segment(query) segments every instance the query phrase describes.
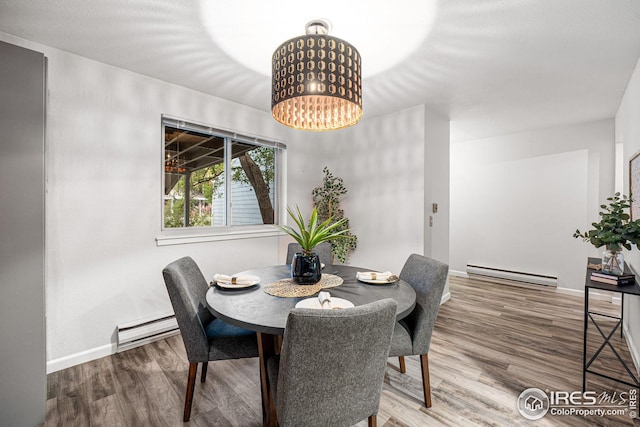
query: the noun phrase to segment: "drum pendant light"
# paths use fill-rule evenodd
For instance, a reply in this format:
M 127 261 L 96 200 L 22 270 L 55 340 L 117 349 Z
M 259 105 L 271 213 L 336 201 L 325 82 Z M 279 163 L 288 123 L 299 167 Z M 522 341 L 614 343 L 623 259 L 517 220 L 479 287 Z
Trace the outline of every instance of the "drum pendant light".
M 339 129 L 354 125 L 360 120 L 363 114 L 362 104 L 361 58 L 355 47 L 343 40 L 329 35 L 330 23 L 325 20 L 313 20 L 306 25 L 306 34 L 286 41 L 275 50 L 272 57 L 272 115 L 279 122 L 292 128 L 313 131 L 323 131 Z

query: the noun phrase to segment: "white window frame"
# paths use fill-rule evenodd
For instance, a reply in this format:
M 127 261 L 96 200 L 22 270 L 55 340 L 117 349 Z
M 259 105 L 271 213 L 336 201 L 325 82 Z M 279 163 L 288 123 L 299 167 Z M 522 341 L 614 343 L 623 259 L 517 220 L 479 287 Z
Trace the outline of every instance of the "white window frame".
M 164 186 L 160 184 L 160 234 L 156 238 L 156 245 L 160 246 L 253 238 L 279 236 L 283 234 L 277 226 L 284 217 L 284 212 L 286 189 L 286 179 L 287 147 L 285 142 L 272 138 L 252 135 L 245 132 L 240 132 L 198 123 L 191 120 L 185 120 L 163 115 L 161 122 L 161 129 L 162 141 L 160 153 L 160 183 L 164 183 L 165 175 L 164 164 L 165 158 L 164 127 L 168 126 L 223 137 L 225 142 L 225 224 L 231 223 L 231 183 L 230 174 L 231 152 L 230 148 L 232 140 L 249 143 L 253 145 L 271 147 L 276 149 L 275 153 L 274 224 L 236 225 L 211 226 L 207 227 L 188 227 L 164 228 Z

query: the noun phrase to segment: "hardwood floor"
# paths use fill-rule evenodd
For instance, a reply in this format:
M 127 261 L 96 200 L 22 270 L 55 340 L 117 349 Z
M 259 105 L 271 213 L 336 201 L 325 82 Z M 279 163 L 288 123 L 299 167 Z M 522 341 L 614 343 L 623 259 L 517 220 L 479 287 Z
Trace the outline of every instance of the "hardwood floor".
M 535 387 L 548 391 L 580 391 L 582 386 L 583 298 L 546 289 L 523 288 L 452 277 L 450 283 L 452 298 L 440 308 L 429 355 L 433 406 L 429 410 L 422 405 L 420 364 L 417 357 L 406 357 L 407 374 L 399 374 L 397 359 L 389 359 L 377 425 L 386 427 L 429 426 L 512 426 L 527 425 L 546 426 L 640 426 L 628 416 L 546 416 L 538 421 L 525 420 L 517 410 L 517 398 L 524 389 Z M 48 375 L 47 426 L 181 426 L 188 365 L 181 337 L 175 337 Z M 257 359 L 211 362 L 206 383 L 197 382 L 191 420 L 187 426 L 261 426 L 261 408 Z M 629 387 L 588 374 L 587 390 L 598 392 L 629 392 Z M 615 376 L 624 375 L 610 349 L 594 366 Z M 625 360 L 633 367 L 626 344 L 617 332 L 612 341 Z M 617 313 L 620 306 L 591 299 L 591 307 L 602 312 Z M 595 327 L 589 327 L 591 355 L 600 343 Z M 602 324 L 610 330 L 614 321 L 603 318 Z

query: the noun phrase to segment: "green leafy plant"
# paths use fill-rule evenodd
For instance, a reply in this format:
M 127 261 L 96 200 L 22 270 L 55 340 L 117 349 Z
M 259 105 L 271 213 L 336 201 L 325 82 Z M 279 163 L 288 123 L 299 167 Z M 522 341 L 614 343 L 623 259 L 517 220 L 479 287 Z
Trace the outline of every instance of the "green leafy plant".
M 288 214 L 293 219 L 297 226 L 297 230 L 289 226 L 280 226 L 280 229 L 291 236 L 300 244 L 305 255 L 310 254 L 317 245 L 323 242 L 346 237 L 347 229 L 338 229 L 344 224 L 344 220 L 333 222 L 331 217 L 319 223 L 317 208 L 314 207 L 308 225 L 305 220 L 297 205 L 295 214 L 290 208 L 287 208 Z
M 640 220 L 631 221 L 630 215 L 626 212 L 630 207 L 633 200 L 630 196 L 616 194 L 612 197 L 607 198 L 609 205 L 601 205 L 600 222 L 591 223 L 594 229 L 585 232 L 575 231 L 572 237 L 580 238 L 591 243 L 597 248 L 604 246 L 609 250 L 614 251 L 621 250 L 624 246 L 627 250 L 631 250 L 633 244 L 640 250 Z
M 342 263 L 346 262 L 349 253 L 355 250 L 357 246 L 357 238 L 349 229 L 349 219 L 345 217 L 343 209 L 340 206 L 340 198 L 345 195 L 347 191 L 342 178 L 334 176 L 325 165 L 323 169 L 324 174 L 323 185 L 313 189 L 312 194 L 314 204 L 318 211 L 318 218 L 323 221 L 329 219 L 335 222 L 342 221 L 337 230 L 345 230 L 345 238 L 337 240 L 333 240 L 331 243 L 333 255 Z

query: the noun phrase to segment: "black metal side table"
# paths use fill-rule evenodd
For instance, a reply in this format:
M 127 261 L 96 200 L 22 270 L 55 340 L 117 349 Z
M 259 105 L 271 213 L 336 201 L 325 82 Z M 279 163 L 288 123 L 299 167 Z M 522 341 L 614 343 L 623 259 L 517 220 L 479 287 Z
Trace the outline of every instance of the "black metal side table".
M 624 295 L 640 295 L 640 287 L 638 284 L 638 277 L 633 284 L 621 285 L 612 285 L 591 280 L 591 274 L 594 270 L 587 268 L 585 283 L 584 328 L 583 355 L 583 381 L 582 390 L 586 392 L 586 374 L 589 373 L 636 388 L 640 389 L 640 382 L 638 378 L 621 357 L 617 350 L 611 345 L 610 341 L 617 329 L 620 328 L 620 333 L 622 337 L 622 326 L 624 307 Z M 620 293 L 622 300 L 621 308 L 619 317 L 595 312 L 589 310 L 589 291 L 592 289 L 602 290 Z M 615 378 L 590 369 L 591 365 L 598 357 L 602 351 L 607 346 L 611 349 L 622 366 L 626 371 L 631 381 Z M 587 331 L 589 323 L 589 318 L 604 340 L 592 357 L 587 362 Z M 594 318 L 593 315 L 616 319 L 617 322 L 609 334 L 605 334 Z M 599 258 L 589 258 L 589 265 L 602 263 Z

